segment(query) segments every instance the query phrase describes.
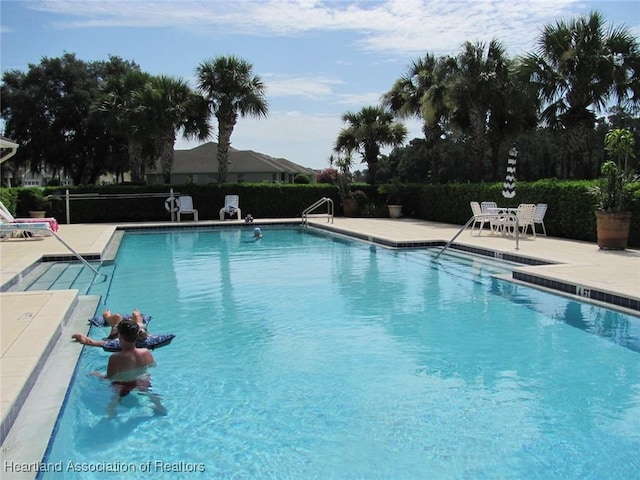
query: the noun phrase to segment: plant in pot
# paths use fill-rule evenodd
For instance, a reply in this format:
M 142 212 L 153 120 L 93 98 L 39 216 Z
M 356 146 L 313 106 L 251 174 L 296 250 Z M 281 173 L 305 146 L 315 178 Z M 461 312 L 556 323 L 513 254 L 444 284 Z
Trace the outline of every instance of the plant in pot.
M 402 185 L 396 178 L 391 183 L 378 186 L 378 193 L 387 195 L 387 206 L 390 218 L 399 218 L 402 214 Z
M 50 211 L 52 207 L 52 197 L 45 195 L 44 190 L 37 188 L 29 190 L 29 196 L 28 205 L 30 216 L 33 218 L 45 218 L 47 211 Z
M 331 163 L 335 165 L 338 170 L 338 174 L 337 181 L 343 206 L 343 211 L 345 216 L 354 217 L 358 215 L 358 205 L 357 200 L 354 196 L 354 192 L 351 192 L 350 188 L 351 182 L 351 173 L 350 171 L 353 165 L 353 158 L 348 153 L 347 155 L 338 157 L 335 161 L 332 157 Z
M 632 133 L 625 129 L 613 129 L 605 137 L 605 149 L 615 160 L 608 160 L 601 165 L 601 172 L 602 176 L 597 184 L 590 188 L 589 193 L 596 199 L 596 210 L 597 242 L 600 249 L 617 249 L 622 250 L 626 249 L 629 232 L 631 213 L 624 210 L 626 195 L 625 187 L 631 177 L 627 169 L 628 159 L 634 157 L 633 149 L 634 141 Z

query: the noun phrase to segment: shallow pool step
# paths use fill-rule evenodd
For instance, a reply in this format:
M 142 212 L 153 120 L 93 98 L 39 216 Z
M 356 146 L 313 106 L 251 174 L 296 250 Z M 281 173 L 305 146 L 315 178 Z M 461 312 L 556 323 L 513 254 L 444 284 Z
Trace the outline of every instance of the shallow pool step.
M 39 291 L 58 290 L 77 289 L 81 295 L 87 294 L 92 282 L 96 281 L 95 275 L 90 269 L 78 262 L 47 262 L 40 265 L 26 276 L 17 284 L 12 287 L 10 291 Z M 103 283 L 106 285 L 104 278 L 96 280 Z

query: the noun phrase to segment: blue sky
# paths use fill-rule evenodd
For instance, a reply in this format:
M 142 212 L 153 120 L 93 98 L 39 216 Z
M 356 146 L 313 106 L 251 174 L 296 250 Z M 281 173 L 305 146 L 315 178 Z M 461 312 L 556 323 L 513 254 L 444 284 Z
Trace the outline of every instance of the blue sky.
M 627 26 L 640 38 L 640 2 L 611 0 L 591 1 L 569 0 L 391 0 L 387 1 L 245 0 L 174 1 L 114 0 L 2 0 L 0 4 L 1 42 L 1 68 L 26 71 L 29 64 L 38 64 L 43 57 L 58 57 L 69 51 L 84 61 L 106 60 L 110 54 L 134 61 L 149 73 L 171 75 L 193 82 L 195 68 L 204 60 L 232 54 L 251 62 L 266 85 L 270 112 L 267 119 L 240 119 L 232 135 L 232 147 L 239 149 L 250 149 L 276 157 L 283 157 L 310 168 L 325 168 L 335 140 L 342 125 L 341 113 L 377 104 L 380 98 L 407 69 L 411 61 L 429 52 L 436 54 L 457 54 L 463 42 L 499 39 L 512 57 L 533 50 L 540 31 L 545 24 L 599 10 L 610 24 Z M 419 121 L 408 121 L 409 138 L 421 136 Z M 191 148 L 197 144 L 178 139 L 175 148 Z

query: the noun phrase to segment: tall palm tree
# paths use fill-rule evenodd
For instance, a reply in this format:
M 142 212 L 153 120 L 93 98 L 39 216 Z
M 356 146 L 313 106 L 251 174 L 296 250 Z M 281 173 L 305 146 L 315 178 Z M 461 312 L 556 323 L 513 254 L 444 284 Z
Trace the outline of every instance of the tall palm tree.
M 471 146 L 474 162 L 473 170 L 476 181 L 480 180 L 484 170 L 484 165 L 488 150 L 488 139 L 489 121 L 493 112 L 501 107 L 501 100 L 506 98 L 506 86 L 509 80 L 508 59 L 501 43 L 494 39 L 487 46 L 482 42 L 464 42 L 462 51 L 456 58 L 456 69 L 449 79 L 455 101 L 455 107 L 452 117 L 453 121 L 464 131 L 469 131 L 471 135 Z
M 184 80 L 162 75 L 153 77 L 135 93 L 138 104 L 148 120 L 147 126 L 152 139 L 155 154 L 160 160 L 165 183 L 170 183 L 173 162 L 175 141 L 178 132 L 182 132 L 185 138 L 196 138 L 200 140 L 206 140 L 210 134 L 205 99 L 192 91 Z
M 140 94 L 152 78 L 149 74 L 136 70 L 132 70 L 122 75 L 111 77 L 106 81 L 102 88 L 102 93 L 96 102 L 94 109 L 104 115 L 107 122 L 114 131 L 122 133 L 128 140 L 128 151 L 132 181 L 141 183 L 144 159 L 143 154 L 145 143 L 150 137 L 152 130 L 150 126 L 148 112 L 144 107 L 143 98 Z
M 419 58 L 413 61 L 403 76 L 395 82 L 391 90 L 382 96 L 382 105 L 389 108 L 391 112 L 401 118 L 417 117 L 423 121 L 423 131 L 427 144 L 431 146 L 440 139 L 443 132 L 441 121 L 446 115 L 451 107 L 451 101 L 447 81 L 447 75 L 450 70 L 450 58 L 446 57 L 436 58 L 433 54 L 427 53 L 423 58 Z
M 519 68 L 520 75 L 536 87 L 540 97 L 547 104 L 541 116 L 547 124 L 565 131 L 570 164 L 569 177 L 587 178 L 594 166 L 590 165 L 591 151 L 588 139 L 595 126 L 596 110 L 603 110 L 612 99 L 620 106 L 629 107 L 636 112 L 640 105 L 640 54 L 637 40 L 626 27 L 605 27 L 604 20 L 600 12 L 592 12 L 587 16 L 581 16 L 567 22 L 559 20 L 555 25 L 547 24 L 538 40 L 536 52 L 523 56 Z
M 367 180 L 368 184 L 375 184 L 376 178 L 377 162 L 379 158 L 381 148 L 388 146 L 394 147 L 403 143 L 407 135 L 407 129 L 403 124 L 395 122 L 391 112 L 380 106 L 368 106 L 363 108 L 358 112 L 347 112 L 342 115 L 342 121 L 349 125 L 340 131 L 334 147 L 335 152 L 344 152 L 348 155 L 355 151 L 362 155 L 362 162 L 368 165 Z
M 248 62 L 233 56 L 221 56 L 214 59 L 202 62 L 196 69 L 199 90 L 203 93 L 209 102 L 209 106 L 218 121 L 218 183 L 226 183 L 231 136 L 239 116 L 267 117 L 268 105 L 265 95 L 265 87 L 260 77 L 253 74 L 253 66 Z

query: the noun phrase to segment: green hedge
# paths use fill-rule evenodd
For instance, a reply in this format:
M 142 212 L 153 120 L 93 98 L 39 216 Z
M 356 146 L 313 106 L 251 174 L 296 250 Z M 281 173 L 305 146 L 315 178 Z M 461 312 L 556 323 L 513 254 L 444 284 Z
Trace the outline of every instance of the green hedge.
M 593 200 L 587 193 L 587 187 L 594 184 L 590 181 L 541 180 L 534 182 L 517 182 L 516 197 L 508 200 L 502 197 L 502 183 L 429 185 L 413 184 L 403 186 L 404 216 L 425 220 L 462 225 L 471 217 L 470 201 L 494 201 L 500 206 L 515 207 L 520 203 L 548 203 L 548 209 L 545 218 L 545 225 L 549 236 L 596 242 L 596 226 Z M 226 194 L 238 194 L 243 215 L 251 214 L 256 218 L 289 218 L 300 217 L 302 211 L 321 197 L 330 197 L 335 203 L 337 216 L 342 214 L 338 188 L 325 184 L 260 184 L 144 186 L 116 185 L 99 187 L 95 186 L 69 187 L 70 193 L 90 193 L 113 194 L 168 193 L 171 187 L 178 193 L 192 196 L 201 220 L 217 219 Z M 167 221 L 170 217 L 164 207 L 165 195 L 157 198 L 124 198 L 101 200 L 73 200 L 70 207 L 72 223 Z M 640 182 L 628 185 L 631 200 L 627 206 L 632 215 L 629 247 L 640 247 Z M 0 192 L 0 199 L 13 212 L 27 217 L 29 208 L 26 188 L 2 188 Z M 371 205 L 363 211 L 365 215 L 385 216 L 385 197 L 379 194 L 376 187 L 363 184 L 353 184 L 351 190 L 364 190 Z M 66 221 L 65 203 L 54 202 L 53 211 L 47 214 L 57 217 L 62 224 Z M 45 188 L 47 194 L 64 195 L 65 188 Z

